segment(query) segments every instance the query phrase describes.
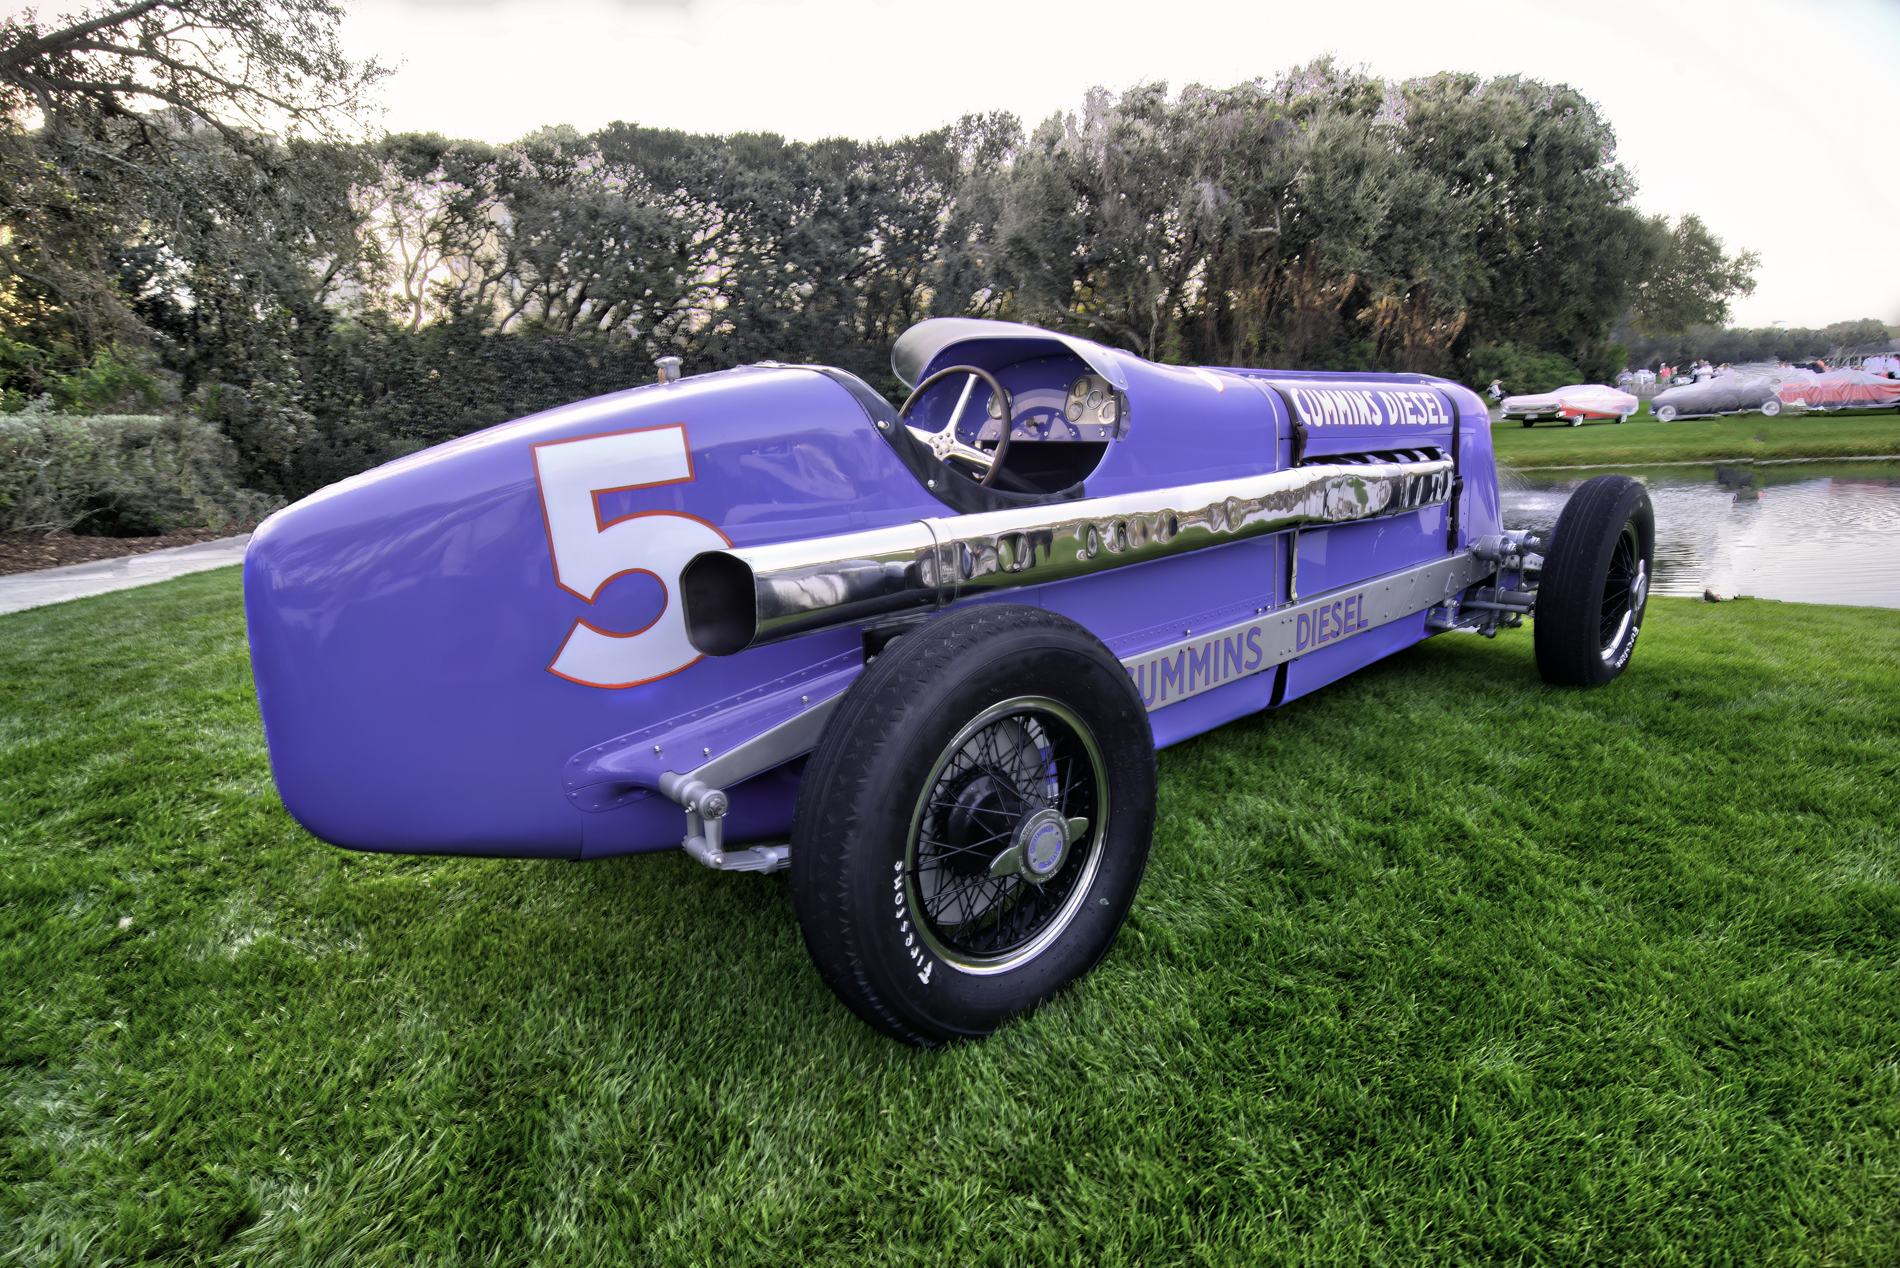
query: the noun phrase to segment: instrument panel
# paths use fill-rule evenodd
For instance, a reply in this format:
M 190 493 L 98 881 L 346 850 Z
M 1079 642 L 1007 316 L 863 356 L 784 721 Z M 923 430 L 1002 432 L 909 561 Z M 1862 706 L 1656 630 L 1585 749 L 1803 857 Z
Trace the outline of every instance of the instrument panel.
M 1109 441 L 1121 438 L 1126 412 L 1122 397 L 1102 376 L 1084 372 L 1067 385 L 1066 389 L 1040 384 L 1021 390 L 1006 382 L 1012 393 L 1012 443 L 1092 441 Z M 996 441 L 1000 434 L 1001 404 L 993 392 L 987 392 L 984 420 L 975 432 L 975 440 Z
M 1126 397 L 1076 356 L 1062 355 L 1026 359 L 992 371 L 1011 396 L 1011 444 L 1051 442 L 1106 443 L 1126 437 L 1130 414 Z M 987 387 L 973 377 L 953 378 L 934 386 L 917 404 L 910 421 L 928 431 L 940 431 L 953 417 L 958 441 L 993 446 L 1001 434 L 1001 404 Z

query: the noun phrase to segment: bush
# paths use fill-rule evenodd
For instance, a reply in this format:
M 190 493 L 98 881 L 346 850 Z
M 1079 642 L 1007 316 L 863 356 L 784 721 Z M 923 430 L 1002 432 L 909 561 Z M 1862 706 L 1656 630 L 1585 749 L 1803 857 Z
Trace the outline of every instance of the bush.
M 1577 367 L 1562 356 L 1508 343 L 1478 347 L 1470 353 L 1465 383 L 1482 392 L 1494 378 L 1501 380 L 1507 395 L 1539 394 L 1584 381 Z
M 408 453 L 557 406 L 655 381 L 651 356 L 627 340 L 533 329 L 489 334 L 472 320 L 452 320 L 413 331 L 373 314 L 333 333 L 301 369 L 301 403 L 312 415 L 311 433 L 278 469 L 256 468 L 255 483 L 296 497 Z M 219 405 L 206 411 L 251 454 L 241 420 L 245 409 Z M 706 362 L 687 366 L 689 373 L 723 367 Z
M 59 352 L 45 350 L 0 335 L 0 411 L 15 412 L 29 406 L 39 396 L 50 396 L 52 405 L 67 412 L 104 411 L 117 407 L 152 408 L 162 402 L 158 381 L 150 371 L 153 354 L 115 346 L 99 351 L 89 362 L 63 367 Z
M 158 536 L 173 528 L 255 520 L 283 502 L 235 485 L 230 476 L 238 461 L 234 445 L 212 427 L 194 418 L 132 415 L 78 416 L 53 413 L 51 401 L 44 397 L 19 413 L 0 415 L 0 531 L 68 529 L 83 536 Z

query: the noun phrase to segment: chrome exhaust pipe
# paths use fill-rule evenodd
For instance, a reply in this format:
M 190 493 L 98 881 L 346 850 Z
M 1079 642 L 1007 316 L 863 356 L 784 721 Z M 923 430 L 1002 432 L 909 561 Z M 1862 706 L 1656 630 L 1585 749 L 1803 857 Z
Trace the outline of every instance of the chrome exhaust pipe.
M 681 593 L 689 642 L 705 655 L 723 655 L 821 630 L 851 626 L 888 616 L 938 609 L 963 598 L 1076 577 L 1291 529 L 1379 518 L 1446 503 L 1452 494 L 1453 474 L 1449 459 L 1423 461 L 1312 465 L 1228 481 L 926 520 L 858 533 L 699 554 L 681 574 Z

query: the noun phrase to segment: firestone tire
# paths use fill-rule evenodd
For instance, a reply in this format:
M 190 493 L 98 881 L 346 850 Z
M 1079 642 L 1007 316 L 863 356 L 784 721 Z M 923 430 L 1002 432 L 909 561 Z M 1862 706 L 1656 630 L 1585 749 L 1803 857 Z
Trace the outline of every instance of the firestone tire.
M 1606 685 L 1625 669 L 1636 644 L 1645 612 L 1654 558 L 1654 513 L 1647 492 L 1641 484 L 1626 476 L 1609 475 L 1592 478 L 1577 489 L 1560 514 L 1538 592 L 1534 634 L 1535 654 L 1540 676 L 1553 685 L 1587 687 Z
M 982 605 L 941 617 L 888 644 L 846 693 L 806 767 L 795 811 L 790 870 L 794 907 L 810 954 L 823 980 L 864 1022 L 920 1047 L 986 1035 L 1087 972 L 1107 950 L 1125 918 L 1145 867 L 1154 820 L 1156 762 L 1146 709 L 1125 670 L 1098 640 L 1074 623 L 1037 607 Z

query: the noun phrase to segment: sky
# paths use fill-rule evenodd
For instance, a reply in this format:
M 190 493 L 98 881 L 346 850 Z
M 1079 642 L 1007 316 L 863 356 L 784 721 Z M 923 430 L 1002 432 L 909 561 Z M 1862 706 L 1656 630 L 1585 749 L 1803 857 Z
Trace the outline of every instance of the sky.
M 384 127 L 501 143 L 554 123 L 590 131 L 614 120 L 700 132 L 772 131 L 792 139 L 897 137 L 944 125 L 967 113 L 1010 110 L 1028 125 L 1079 106 L 1092 85 L 1116 91 L 1141 83 L 1232 85 L 1329 55 L 1389 79 L 1453 70 L 1567 83 L 1595 101 L 1618 133 L 1620 158 L 1639 180 L 1638 207 L 1651 214 L 1698 214 L 1728 246 L 1760 252 L 1757 292 L 1732 304 L 1736 324 L 1814 326 L 1868 315 L 1900 326 L 1900 0 L 1251 0 L 937 0 L 345 0 L 345 45 L 399 68 L 383 89 Z M 44 15 L 68 7 L 37 0 Z

